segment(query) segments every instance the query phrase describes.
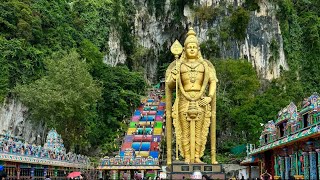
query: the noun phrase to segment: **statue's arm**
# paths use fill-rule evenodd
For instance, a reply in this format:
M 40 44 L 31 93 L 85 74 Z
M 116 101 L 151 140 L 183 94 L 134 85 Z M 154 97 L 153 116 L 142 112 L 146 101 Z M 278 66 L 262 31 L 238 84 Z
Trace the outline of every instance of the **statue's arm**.
M 209 68 L 210 68 L 209 75 L 209 94 L 208 94 L 211 98 L 215 95 L 216 91 L 216 85 L 218 81 L 216 74 L 216 72 L 214 66 L 210 63 L 212 62 L 208 62 Z
M 177 75 L 171 74 L 167 77 L 169 78 L 166 80 L 166 84 L 167 83 L 169 88 L 172 89 L 174 89 L 176 84 L 176 77 L 175 76 Z
M 216 81 L 211 81 L 209 87 L 209 97 L 213 98 L 213 97 L 216 92 Z

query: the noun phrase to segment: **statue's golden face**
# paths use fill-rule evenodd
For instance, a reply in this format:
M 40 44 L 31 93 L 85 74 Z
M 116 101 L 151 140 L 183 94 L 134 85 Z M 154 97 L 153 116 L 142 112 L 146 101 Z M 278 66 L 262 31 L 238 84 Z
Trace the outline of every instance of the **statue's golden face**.
M 186 55 L 188 59 L 193 59 L 197 58 L 198 54 L 198 45 L 195 43 L 188 43 L 186 47 Z

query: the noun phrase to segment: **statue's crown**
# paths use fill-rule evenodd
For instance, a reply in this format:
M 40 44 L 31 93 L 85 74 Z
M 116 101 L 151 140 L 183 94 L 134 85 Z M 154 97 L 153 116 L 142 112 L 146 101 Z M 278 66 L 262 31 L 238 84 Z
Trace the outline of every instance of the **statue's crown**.
M 187 35 L 186 40 L 185 38 L 184 46 L 185 46 L 189 43 L 197 43 L 195 44 L 199 45 L 198 38 L 197 40 L 196 34 L 192 27 L 190 27 L 188 32 Z

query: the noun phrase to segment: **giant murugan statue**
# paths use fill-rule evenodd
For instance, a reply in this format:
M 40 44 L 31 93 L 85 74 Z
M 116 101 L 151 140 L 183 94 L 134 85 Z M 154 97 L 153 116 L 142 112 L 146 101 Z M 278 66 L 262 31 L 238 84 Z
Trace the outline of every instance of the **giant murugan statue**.
M 192 28 L 190 28 L 184 43 L 184 49 L 177 40 L 171 47 L 171 52 L 175 55 L 175 59 L 169 66 L 166 72 L 166 113 L 167 159 L 167 164 L 172 164 L 172 123 L 174 126 L 177 145 L 181 156 L 184 157 L 185 163 L 202 163 L 200 159 L 203 156 L 208 134 L 210 124 L 211 126 L 211 160 L 212 164 L 217 164 L 216 157 L 216 86 L 217 80 L 215 69 L 211 62 L 203 58 L 200 52 L 198 38 L 197 40 L 196 34 Z M 172 102 L 173 97 L 172 97 L 174 90 L 176 93 L 174 104 Z

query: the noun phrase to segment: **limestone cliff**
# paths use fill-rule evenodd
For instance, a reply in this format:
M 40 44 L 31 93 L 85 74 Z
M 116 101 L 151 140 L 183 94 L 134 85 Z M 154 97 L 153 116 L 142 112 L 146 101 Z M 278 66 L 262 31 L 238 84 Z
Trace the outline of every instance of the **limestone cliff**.
M 185 32 L 189 24 L 192 24 L 199 36 L 200 42 L 205 42 L 208 38 L 208 32 L 214 30 L 218 30 L 223 26 L 224 18 L 230 16 L 227 9 L 230 8 L 236 9 L 238 7 L 243 5 L 244 0 L 197 0 L 191 5 L 185 4 L 183 8 L 182 16 L 179 22 L 175 21 L 177 10 L 177 5 L 173 4 L 171 0 L 166 0 L 162 6 L 161 12 L 157 14 L 157 8 L 154 4 L 150 4 L 151 1 L 134 0 L 133 2 L 135 7 L 134 24 L 133 32 L 139 45 L 154 52 L 154 56 L 149 57 L 141 63 L 148 75 L 148 79 L 152 82 L 156 82 L 156 71 L 158 64 L 158 57 L 160 52 L 164 49 L 168 51 L 171 43 L 176 39 L 183 41 L 184 38 L 182 33 Z M 222 59 L 232 58 L 237 59 L 241 58 L 249 60 L 255 68 L 260 78 L 265 79 L 271 79 L 279 77 L 280 73 L 280 69 L 288 69 L 284 54 L 283 46 L 283 42 L 280 29 L 279 24 L 275 16 L 276 12 L 276 6 L 268 1 L 260 1 L 259 5 L 260 10 L 250 12 L 250 17 L 245 39 L 240 41 L 233 39 L 228 39 L 227 44 L 221 41 L 219 35 L 214 38 L 218 45 L 220 50 L 220 54 Z M 196 16 L 196 9 L 200 7 L 219 8 L 222 12 L 217 17 L 210 20 L 202 21 Z M 118 53 L 123 53 L 120 46 L 114 46 L 108 56 L 113 58 L 106 58 L 106 62 L 114 65 L 118 63 L 123 63 L 125 56 Z M 274 58 L 274 54 L 270 49 L 271 43 L 276 43 L 276 49 L 277 57 Z M 108 41 L 113 41 L 114 37 L 112 34 Z M 115 42 L 107 42 L 114 44 L 118 44 Z M 273 57 L 273 62 L 269 59 Z
M 0 132 L 1 134 L 5 134 L 7 130 L 11 130 L 12 135 L 22 139 L 29 143 L 42 144 L 43 144 L 44 141 L 46 137 L 46 130 L 45 126 L 41 123 L 37 124 L 31 124 L 31 123 L 27 118 L 28 114 L 27 110 L 28 110 L 21 102 L 13 98 L 8 98 L 3 104 L 0 108 Z
M 118 64 L 124 64 L 126 59 L 127 58 L 122 46 L 121 46 L 120 42 L 119 33 L 113 28 L 111 28 L 111 32 L 109 34 L 109 38 L 107 43 L 109 48 L 109 53 L 105 56 L 103 61 L 108 64 L 112 66 L 116 66 Z

